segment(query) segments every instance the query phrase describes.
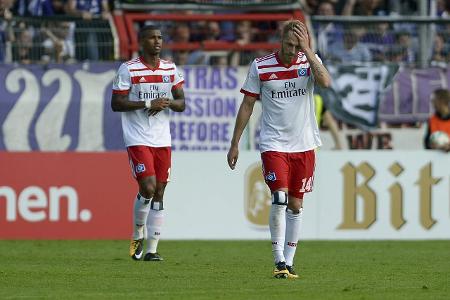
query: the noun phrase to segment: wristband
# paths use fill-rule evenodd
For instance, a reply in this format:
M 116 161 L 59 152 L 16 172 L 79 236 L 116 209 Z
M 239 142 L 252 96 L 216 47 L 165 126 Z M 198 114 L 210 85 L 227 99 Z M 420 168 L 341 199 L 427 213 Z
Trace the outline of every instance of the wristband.
M 145 107 L 149 109 L 150 107 L 151 109 L 151 100 L 147 99 L 146 101 L 145 99 Z

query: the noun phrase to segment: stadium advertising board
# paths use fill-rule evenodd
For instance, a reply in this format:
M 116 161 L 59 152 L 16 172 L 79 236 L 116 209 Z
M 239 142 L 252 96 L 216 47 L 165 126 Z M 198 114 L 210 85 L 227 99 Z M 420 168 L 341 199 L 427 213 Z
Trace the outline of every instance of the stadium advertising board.
M 90 151 L 123 150 L 120 115 L 110 110 L 111 86 L 118 64 L 114 63 L 95 63 L 93 64 L 51 65 L 47 67 L 39 65 L 31 65 L 24 68 L 6 65 L 0 66 L 0 78 L 5 84 L 0 86 L 0 151 Z M 226 149 L 231 138 L 235 119 L 242 97 L 239 91 L 247 72 L 247 67 L 209 67 L 203 66 L 191 67 L 187 66 L 182 69 L 185 79 L 184 85 L 187 107 L 183 113 L 172 113 L 171 129 L 175 151 L 213 151 Z M 396 149 L 422 149 L 423 130 L 411 130 L 406 135 L 404 130 L 384 129 L 368 133 L 357 130 L 341 132 L 341 142 L 345 149 L 381 149 L 390 147 Z M 408 100 L 407 95 L 414 96 L 418 86 L 409 84 L 403 75 L 398 77 L 392 86 L 403 91 L 400 95 L 389 90 L 388 95 L 398 95 L 391 101 L 383 102 L 383 114 L 390 110 L 400 113 L 395 107 Z M 374 121 L 376 112 L 375 105 L 379 90 L 384 84 L 379 83 L 370 85 L 370 92 L 362 99 L 357 92 L 347 93 L 345 98 L 336 98 L 337 103 L 344 99 L 346 104 L 338 107 L 359 107 L 362 100 L 366 101 L 371 108 L 370 119 Z M 367 78 L 376 78 L 383 68 L 359 68 L 359 72 L 372 75 L 355 78 L 359 73 L 351 74 L 343 72 L 335 74 L 341 90 L 349 90 L 349 82 L 359 82 L 359 86 L 367 86 Z M 245 133 L 242 145 L 244 149 L 257 149 L 259 116 L 262 109 L 257 102 L 249 127 L 252 129 Z M 421 97 L 413 97 L 413 103 L 421 107 L 421 117 L 429 111 L 429 100 Z M 328 141 L 330 137 L 328 132 L 324 132 L 324 149 L 332 148 L 333 143 Z M 420 82 L 430 90 L 429 81 L 436 77 L 431 76 L 422 76 Z M 433 69 L 419 74 L 434 74 Z
M 188 151 L 209 150 L 215 151 L 220 150 L 226 150 L 232 137 L 234 122 L 236 116 L 242 99 L 242 95 L 239 91 L 246 74 L 242 68 L 228 67 L 223 68 L 202 66 L 188 66 L 184 67 L 186 110 L 181 113 L 171 112 L 171 131 L 174 150 Z
M 0 238 L 5 239 L 89 239 L 99 238 L 108 239 L 123 238 L 129 235 L 131 228 L 131 219 L 126 217 L 124 213 L 132 210 L 132 195 L 136 193 L 135 182 L 131 177 L 127 154 L 123 152 L 93 153 L 37 153 L 14 153 L 0 152 Z
M 317 167 L 314 183 L 314 191 L 306 196 L 302 233 L 302 239 L 450 239 L 450 156 L 432 151 L 334 152 L 320 150 L 318 154 Z M 0 239 L 94 239 L 129 238 L 131 231 L 131 206 L 137 187 L 130 173 L 125 152 L 95 153 L 14 153 L 1 152 L 0 160 Z M 241 152 L 236 171 L 228 170 L 225 152 L 196 153 L 188 152 L 176 152 L 173 157 L 171 181 L 165 194 L 166 221 L 162 235 L 166 239 L 268 239 L 268 214 L 271 203 L 269 191 L 263 181 L 258 152 Z
M 0 78 L 6 85 L 0 85 L 0 124 L 1 128 L 0 143 L 0 150 L 15 151 L 88 151 L 123 150 L 124 146 L 121 134 L 120 114 L 112 112 L 110 107 L 111 85 L 119 64 L 107 63 L 89 64 L 57 65 L 46 67 L 35 65 L 19 68 L 11 66 L 1 66 L 0 71 Z M 246 68 L 238 68 L 228 67 L 218 68 L 197 66 L 181 69 L 185 79 L 184 87 L 187 107 L 183 113 L 172 113 L 171 129 L 173 138 L 173 149 L 178 150 L 223 150 L 230 143 L 234 122 L 242 97 L 239 91 L 246 74 Z

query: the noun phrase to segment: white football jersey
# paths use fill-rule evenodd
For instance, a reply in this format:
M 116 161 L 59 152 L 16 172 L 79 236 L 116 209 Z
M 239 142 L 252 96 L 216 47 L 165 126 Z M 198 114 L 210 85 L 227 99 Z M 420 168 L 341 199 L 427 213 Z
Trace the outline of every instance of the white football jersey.
M 113 84 L 113 94 L 127 94 L 130 101 L 141 101 L 150 100 L 158 98 L 166 98 L 173 99 L 172 90 L 180 87 L 184 81 L 182 75 L 178 73 L 176 65 L 170 61 L 161 60 L 156 68 L 149 67 L 144 61 L 142 56 L 121 64 Z M 171 146 L 171 141 L 169 115 L 168 109 L 160 112 L 154 116 L 148 116 L 147 111 L 145 109 L 126 112 L 122 112 L 122 125 L 124 141 L 126 146 L 143 145 L 154 147 L 164 147 Z
M 245 82 L 241 90 L 242 93 L 261 99 L 262 103 L 262 109 L 260 139 L 260 151 L 297 152 L 302 152 L 314 149 L 322 145 L 316 120 L 313 94 L 314 90 L 314 81 L 309 64 L 304 53 L 300 52 L 292 65 L 284 66 L 278 56 L 278 52 L 255 59 L 251 65 Z M 316 55 L 320 62 L 320 58 Z

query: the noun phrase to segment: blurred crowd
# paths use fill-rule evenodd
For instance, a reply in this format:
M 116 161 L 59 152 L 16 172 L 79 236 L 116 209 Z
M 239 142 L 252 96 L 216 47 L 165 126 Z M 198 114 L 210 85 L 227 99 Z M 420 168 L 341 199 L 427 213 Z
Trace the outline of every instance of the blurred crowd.
M 419 29 L 416 23 L 381 23 L 344 25 L 343 23 L 319 21 L 314 21 L 308 24 L 313 37 L 312 41 L 319 54 L 325 61 L 330 62 L 352 63 L 357 62 L 387 62 L 413 65 L 418 62 L 419 42 Z M 176 23 L 167 22 L 163 27 L 164 34 L 168 39 L 168 43 L 206 42 L 211 41 L 232 42 L 244 45 L 255 43 L 273 43 L 278 41 L 278 34 L 282 22 L 254 22 L 248 21 L 230 22 L 204 21 L 206 22 Z M 344 16 L 411 16 L 418 15 L 417 1 L 405 0 L 301 0 L 303 12 L 312 16 L 323 16 L 327 17 Z M 197 50 L 167 51 L 163 54 L 165 58 L 173 60 L 179 64 L 240 65 L 247 65 L 254 57 L 269 53 L 274 50 L 263 46 L 259 51 L 207 51 Z M 432 64 L 446 63 L 450 62 L 450 25 L 438 25 L 432 27 L 428 43 L 432 45 L 429 49 L 428 60 Z M 450 1 L 442 0 L 436 0 L 436 17 L 450 18 Z
M 0 19 L 0 62 L 17 62 L 22 64 L 39 63 L 69 63 L 78 60 L 111 60 L 112 43 L 108 20 L 110 16 L 109 2 L 105 0 L 0 0 L 0 15 L 4 18 Z
M 0 21 L 0 62 L 34 63 L 69 62 L 87 60 L 112 60 L 113 44 L 108 22 L 112 4 L 106 0 L 0 0 L 3 17 Z M 342 23 L 319 21 L 314 21 L 308 24 L 312 37 L 312 42 L 323 60 L 333 62 L 386 62 L 414 64 L 418 61 L 419 38 L 417 25 L 413 23 L 386 23 L 346 25 Z M 157 23 L 161 28 L 167 44 L 181 44 L 198 42 L 202 45 L 209 42 L 235 43 L 246 46 L 255 43 L 267 43 L 257 51 L 242 50 L 236 51 L 205 51 L 201 46 L 197 49 L 186 48 L 182 50 L 170 51 L 168 46 L 162 56 L 179 64 L 236 65 L 246 65 L 255 57 L 271 52 L 270 45 L 277 42 L 281 22 L 271 21 L 256 22 L 246 21 L 233 22 L 229 21 L 213 21 L 179 22 L 166 21 Z M 305 14 L 313 16 L 411 16 L 418 15 L 417 1 L 406 0 L 299 0 Z M 431 64 L 449 63 L 450 59 L 450 25 L 438 25 L 432 27 L 428 57 Z M 436 17 L 450 18 L 450 0 L 436 0 Z M 238 14 L 240 11 L 222 11 L 203 12 L 208 14 L 217 13 Z M 149 11 L 148 14 L 169 13 L 166 11 Z M 179 14 L 195 13 L 192 11 L 178 11 Z M 44 17 L 43 19 L 19 17 Z
M 349 26 L 328 22 L 314 23 L 314 29 L 317 39 L 317 48 L 324 58 L 332 61 L 349 62 L 366 62 L 370 61 L 415 64 L 418 60 L 418 48 L 419 41 L 418 26 L 413 23 L 390 23 L 364 24 Z M 345 0 L 346 1 L 332 0 L 323 1 L 307 0 L 309 11 L 315 15 L 331 17 L 339 15 L 346 16 L 397 16 L 401 15 L 410 16 L 418 15 L 417 1 Z M 428 41 L 432 45 L 428 54 L 429 61 L 433 63 L 448 63 L 450 59 L 450 24 L 446 25 L 438 25 L 432 28 L 432 34 L 433 40 Z M 450 1 L 438 0 L 436 4 L 436 17 L 450 18 Z M 431 10 L 431 6 L 426 8 Z

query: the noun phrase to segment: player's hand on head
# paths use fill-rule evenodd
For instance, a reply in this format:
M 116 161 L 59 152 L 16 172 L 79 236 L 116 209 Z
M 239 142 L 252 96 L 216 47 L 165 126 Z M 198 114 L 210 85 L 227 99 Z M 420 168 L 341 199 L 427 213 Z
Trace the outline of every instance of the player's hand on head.
M 228 152 L 227 157 L 228 164 L 231 169 L 234 170 L 238 159 L 239 153 L 238 147 L 232 146 L 231 146 Z
M 293 29 L 294 33 L 297 37 L 299 41 L 301 49 L 304 50 L 308 48 L 309 46 L 309 39 L 308 32 L 306 27 L 307 26 L 300 22 L 296 22 L 294 25 Z

